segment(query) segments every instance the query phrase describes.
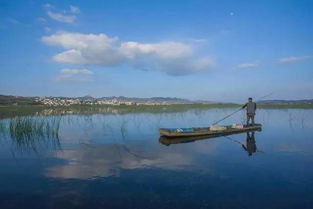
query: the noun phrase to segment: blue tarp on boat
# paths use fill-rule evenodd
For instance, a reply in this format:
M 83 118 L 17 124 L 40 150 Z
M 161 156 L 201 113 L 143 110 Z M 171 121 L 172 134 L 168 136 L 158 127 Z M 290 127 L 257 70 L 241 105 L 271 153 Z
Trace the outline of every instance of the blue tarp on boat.
M 186 133 L 190 133 L 194 132 L 194 129 L 192 128 L 169 128 L 171 129 L 166 129 L 171 132 Z

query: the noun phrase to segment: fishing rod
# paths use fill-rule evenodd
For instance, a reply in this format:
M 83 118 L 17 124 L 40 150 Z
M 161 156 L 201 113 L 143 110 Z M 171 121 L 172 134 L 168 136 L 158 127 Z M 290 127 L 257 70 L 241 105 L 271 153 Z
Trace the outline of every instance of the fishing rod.
M 219 120 L 213 123 L 212 125 L 215 125 L 224 120 L 233 115 L 243 109 L 242 108 L 241 106 L 240 109 L 238 109 L 230 114 Z
M 212 125 L 215 125 L 224 120 L 228 118 L 238 112 L 243 109 L 241 106 L 240 108 L 236 110 L 230 114 L 219 120 L 213 123 Z M 261 99 L 263 99 L 273 94 L 273 92 L 271 92 L 271 93 L 264 96 L 260 97 L 257 99 L 255 100 L 257 101 Z

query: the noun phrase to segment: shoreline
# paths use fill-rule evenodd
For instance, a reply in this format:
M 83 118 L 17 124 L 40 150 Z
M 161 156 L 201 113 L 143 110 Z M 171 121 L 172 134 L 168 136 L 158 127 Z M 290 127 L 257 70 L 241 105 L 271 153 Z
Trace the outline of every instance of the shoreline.
M 153 114 L 172 113 L 186 112 L 192 110 L 219 109 L 234 109 L 239 108 L 243 105 L 235 104 L 172 104 L 170 105 L 105 105 L 81 105 L 59 106 L 33 105 L 0 105 L 0 119 L 22 116 L 37 116 L 64 115 L 74 115 L 72 114 L 81 115 L 104 114 L 132 114 L 149 113 Z M 275 109 L 279 110 L 290 109 L 313 109 L 313 104 L 269 104 L 263 105 L 258 105 L 257 109 Z

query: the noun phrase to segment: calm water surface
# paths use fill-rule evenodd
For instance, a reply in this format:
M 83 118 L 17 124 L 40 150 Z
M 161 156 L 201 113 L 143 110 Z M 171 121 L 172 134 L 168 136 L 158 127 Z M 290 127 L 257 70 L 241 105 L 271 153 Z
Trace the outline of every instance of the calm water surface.
M 259 110 L 256 120 L 263 125 L 263 131 L 254 133 L 254 140 L 248 139 L 246 133 L 224 137 L 200 140 L 194 142 L 170 144 L 159 139 L 158 127 L 179 127 L 208 126 L 214 121 L 233 111 L 233 109 L 211 109 L 203 110 L 193 109 L 185 112 L 171 113 L 101 114 L 85 115 L 41 116 L 30 116 L 2 119 L 0 123 L 0 208 L 46 209 L 83 208 L 145 208 L 255 208 L 313 208 L 313 109 L 283 109 Z M 230 124 L 244 121 L 244 113 L 239 113 L 223 123 Z

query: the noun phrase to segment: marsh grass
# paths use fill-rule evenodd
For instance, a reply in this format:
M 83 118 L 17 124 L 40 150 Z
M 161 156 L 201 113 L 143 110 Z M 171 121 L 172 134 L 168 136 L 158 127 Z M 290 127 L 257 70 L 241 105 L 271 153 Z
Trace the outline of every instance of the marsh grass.
M 0 120 L 0 134 L 4 134 L 5 133 L 6 127 L 4 121 Z
M 48 117 L 28 116 L 23 117 L 16 117 L 11 119 L 7 121 L 7 125 L 2 124 L 2 133 L 7 133 L 10 137 L 18 149 L 23 150 L 28 150 L 30 149 L 37 152 L 38 148 L 41 144 L 47 145 L 47 144 L 55 148 L 60 148 L 59 137 L 59 132 L 61 117 Z

